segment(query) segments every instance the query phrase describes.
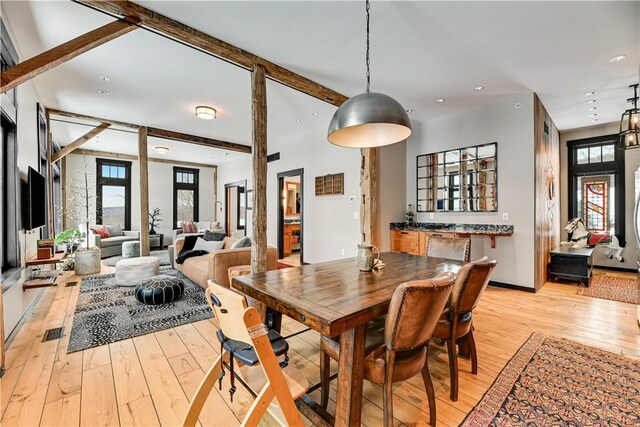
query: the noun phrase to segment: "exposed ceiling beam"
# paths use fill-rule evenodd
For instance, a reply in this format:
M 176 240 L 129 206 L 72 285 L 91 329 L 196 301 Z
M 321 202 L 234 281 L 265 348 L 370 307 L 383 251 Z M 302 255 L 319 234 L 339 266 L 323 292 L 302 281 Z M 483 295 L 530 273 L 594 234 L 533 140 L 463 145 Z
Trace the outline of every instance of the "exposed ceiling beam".
M 100 157 L 105 157 L 125 160 L 138 161 L 138 156 L 129 154 L 115 153 L 105 151 L 85 149 L 76 149 L 72 154 Z M 188 167 L 207 168 L 217 168 L 217 165 L 183 161 L 168 159 L 164 159 L 149 157 L 148 160 L 150 162 L 175 165 Z
M 102 123 L 113 125 L 137 129 L 141 126 L 134 124 L 123 122 L 111 120 L 93 116 L 77 113 L 70 112 L 51 108 L 47 108 L 47 111 L 52 115 L 60 116 L 65 117 L 74 118 Z
M 258 56 L 170 18 L 139 5 L 130 1 L 106 0 L 73 0 L 77 2 L 116 16 L 127 16 L 139 18 L 142 26 L 194 47 L 249 70 L 253 70 L 254 66 L 259 65 L 263 66 L 268 77 L 287 86 L 334 105 L 339 106 L 347 100 L 346 96 L 341 94 L 296 73 Z
M 79 55 L 138 28 L 139 19 L 135 17 L 128 17 L 105 25 L 82 35 L 58 46 L 17 64 L 1 73 L 1 84 L 0 93 L 6 92 L 46 71 L 74 58 Z
M 198 136 L 167 130 L 149 127 L 148 130 L 148 136 L 195 144 L 210 147 L 251 154 L 251 146 L 224 141 Z
M 107 123 L 103 123 L 69 144 L 65 146 L 59 151 L 52 154 L 51 161 L 53 163 L 59 160 L 72 152 L 88 141 L 95 137 L 106 129 L 112 125 Z

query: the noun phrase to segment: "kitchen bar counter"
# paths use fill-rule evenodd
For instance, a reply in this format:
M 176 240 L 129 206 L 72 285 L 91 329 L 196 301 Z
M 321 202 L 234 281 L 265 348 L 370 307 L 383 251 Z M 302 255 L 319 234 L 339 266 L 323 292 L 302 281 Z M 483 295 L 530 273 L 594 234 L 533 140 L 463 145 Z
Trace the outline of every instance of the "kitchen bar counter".
M 390 223 L 392 250 L 403 252 L 421 254 L 425 247 L 426 238 L 430 236 L 453 237 L 469 237 L 472 235 L 476 235 L 480 236 L 485 235 L 490 237 L 492 249 L 496 247 L 496 238 L 511 236 L 513 233 L 513 225 L 473 224 L 437 223 Z

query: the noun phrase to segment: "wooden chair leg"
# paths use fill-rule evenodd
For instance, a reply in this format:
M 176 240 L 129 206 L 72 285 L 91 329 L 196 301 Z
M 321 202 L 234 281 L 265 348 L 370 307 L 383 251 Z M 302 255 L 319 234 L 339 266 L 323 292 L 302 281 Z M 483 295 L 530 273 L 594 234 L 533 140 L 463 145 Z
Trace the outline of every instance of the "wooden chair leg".
M 458 363 L 456 351 L 456 346 L 455 339 L 448 339 L 447 342 L 449 362 L 450 374 L 450 397 L 453 402 L 458 401 Z
M 471 329 L 467 335 L 466 339 L 467 343 L 470 348 L 472 367 L 472 374 L 477 374 L 478 372 L 478 366 L 477 353 L 475 341 L 473 334 L 473 328 L 471 328 Z
M 428 343 L 427 345 L 427 357 L 424 365 L 421 371 L 422 376 L 426 391 L 428 399 L 430 420 L 430 425 L 435 427 L 436 423 L 436 406 L 435 393 L 433 384 L 428 365 Z
M 320 361 L 321 379 L 321 407 L 326 410 L 328 406 L 329 397 L 330 379 L 330 356 L 326 353 L 321 351 Z
M 228 362 L 229 358 L 227 353 L 223 352 L 215 361 L 201 382 L 196 392 L 191 400 L 188 411 L 183 421 L 183 427 L 193 427 L 197 424 L 198 418 L 207 399 L 221 372 L 222 362 L 224 361 Z
M 384 423 L 384 427 L 393 427 L 393 381 L 388 381 L 383 384 L 383 403 Z

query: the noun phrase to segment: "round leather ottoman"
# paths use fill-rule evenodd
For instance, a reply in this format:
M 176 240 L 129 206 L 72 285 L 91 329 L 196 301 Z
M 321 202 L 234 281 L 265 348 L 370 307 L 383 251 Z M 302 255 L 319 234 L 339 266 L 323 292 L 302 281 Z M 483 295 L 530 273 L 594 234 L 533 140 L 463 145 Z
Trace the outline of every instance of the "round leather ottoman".
M 120 286 L 131 287 L 135 286 L 142 280 L 159 274 L 159 258 L 149 256 L 147 257 L 140 257 L 124 259 L 116 263 L 116 284 Z
M 171 302 L 181 298 L 184 292 L 184 284 L 182 280 L 176 277 L 167 275 L 156 275 L 143 280 L 138 283 L 135 290 L 135 295 L 137 300 L 142 303 L 150 305 L 157 305 Z
M 122 257 L 125 258 L 140 257 L 140 241 L 128 241 L 122 243 Z

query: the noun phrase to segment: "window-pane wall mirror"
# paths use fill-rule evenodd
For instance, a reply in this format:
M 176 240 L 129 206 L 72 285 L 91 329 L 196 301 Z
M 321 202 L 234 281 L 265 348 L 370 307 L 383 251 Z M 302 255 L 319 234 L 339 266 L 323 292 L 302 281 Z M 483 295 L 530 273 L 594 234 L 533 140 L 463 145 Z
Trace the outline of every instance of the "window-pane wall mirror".
M 454 211 L 469 211 L 488 212 L 497 211 L 497 142 L 486 144 L 417 156 L 417 212 Z

